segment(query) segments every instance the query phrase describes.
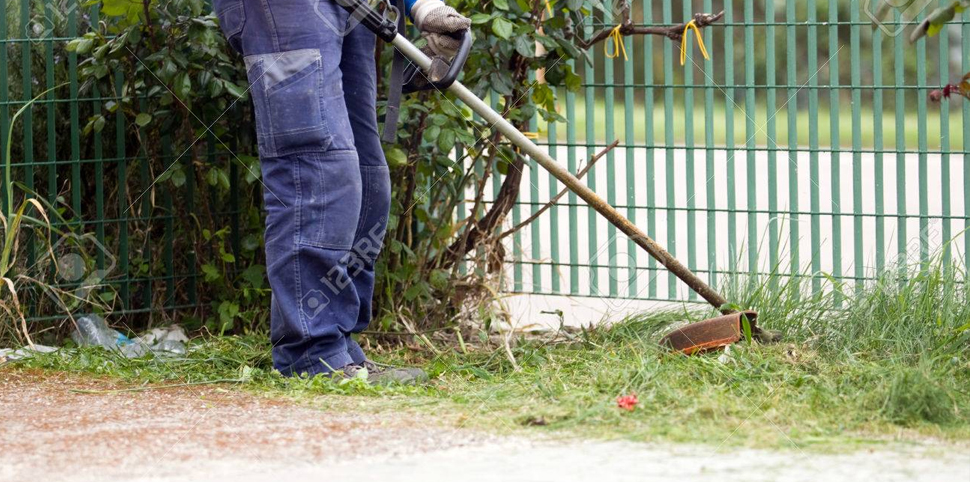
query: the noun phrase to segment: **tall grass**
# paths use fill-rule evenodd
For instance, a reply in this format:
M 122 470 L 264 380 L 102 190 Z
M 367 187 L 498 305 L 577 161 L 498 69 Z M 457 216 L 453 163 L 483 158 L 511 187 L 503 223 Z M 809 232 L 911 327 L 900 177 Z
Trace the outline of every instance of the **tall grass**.
M 21 202 L 15 206 L 15 189 L 20 186 L 28 195 L 27 189 L 12 181 L 12 146 L 14 127 L 18 118 L 38 100 L 65 83 L 42 92 L 22 106 L 12 116 L 6 137 L 6 145 L 3 170 L 4 211 L 0 216 L 3 232 L 0 243 L 0 310 L 4 315 L 0 321 L 0 340 L 8 339 L 10 334 L 20 337 L 22 342 L 32 346 L 33 342 L 29 333 L 21 293 L 26 285 L 38 285 L 52 292 L 58 292 L 55 287 L 44 286 L 42 282 L 30 277 L 24 270 L 23 261 L 18 255 L 21 241 L 28 236 L 27 230 L 44 246 L 53 259 L 50 242 L 52 227 L 43 204 L 36 198 L 25 195 Z M 38 215 L 32 217 L 27 207 L 31 207 Z
M 909 364 L 938 357 L 966 356 L 968 347 L 970 312 L 970 286 L 966 282 L 965 267 L 948 261 L 941 252 L 928 262 L 887 268 L 874 279 L 856 284 L 848 284 L 822 274 L 747 276 L 735 276 L 727 279 L 723 287 L 728 299 L 736 300 L 739 304 L 759 311 L 759 323 L 765 327 L 782 331 L 786 339 L 797 340 L 831 356 L 841 359 L 877 359 L 898 358 L 900 362 Z M 813 279 L 822 281 L 820 290 L 812 290 Z

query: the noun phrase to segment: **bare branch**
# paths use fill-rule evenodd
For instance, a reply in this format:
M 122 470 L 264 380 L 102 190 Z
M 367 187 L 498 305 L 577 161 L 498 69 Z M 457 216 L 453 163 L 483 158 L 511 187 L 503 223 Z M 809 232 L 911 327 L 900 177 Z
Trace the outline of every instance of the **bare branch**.
M 624 36 L 639 35 L 653 35 L 662 36 L 675 41 L 681 41 L 683 34 L 688 22 L 666 27 L 650 26 L 646 27 L 634 25 L 631 19 L 629 3 L 625 3 L 621 11 L 621 20 L 619 32 Z M 585 49 L 608 38 L 614 27 L 609 27 L 598 31 L 588 40 L 575 35 L 575 42 L 580 48 Z M 693 20 L 698 28 L 703 28 L 711 25 L 721 20 L 725 14 L 723 10 L 718 14 L 702 13 L 694 14 Z
M 547 203 L 528 218 L 512 228 L 504 232 L 495 239 L 500 240 L 520 230 L 533 222 L 546 211 L 555 205 L 569 190 L 565 187 Z M 576 175 L 577 179 L 582 179 L 589 170 L 593 167 L 595 163 L 607 153 L 613 149 L 618 145 L 619 140 L 617 139 L 590 159 L 586 166 Z

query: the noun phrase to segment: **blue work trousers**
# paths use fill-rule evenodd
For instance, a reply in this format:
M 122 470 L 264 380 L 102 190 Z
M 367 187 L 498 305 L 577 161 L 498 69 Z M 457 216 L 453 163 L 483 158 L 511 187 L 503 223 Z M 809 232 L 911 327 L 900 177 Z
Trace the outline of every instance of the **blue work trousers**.
M 272 290 L 271 323 L 272 354 L 275 367 L 284 375 L 325 373 L 365 359 L 360 347 L 350 336 L 363 330 L 370 323 L 375 276 L 374 265 L 382 246 L 390 205 L 390 179 L 377 128 L 376 97 L 375 34 L 349 20 L 349 14 L 332 0 L 214 0 L 214 8 L 230 45 L 244 57 L 255 116 L 266 213 L 265 244 L 268 278 Z

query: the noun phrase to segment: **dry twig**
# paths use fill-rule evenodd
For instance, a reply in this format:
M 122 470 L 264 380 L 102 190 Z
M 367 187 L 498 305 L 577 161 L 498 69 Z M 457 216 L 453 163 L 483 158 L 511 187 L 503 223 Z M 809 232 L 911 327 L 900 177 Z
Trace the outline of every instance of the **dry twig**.
M 520 230 L 534 221 L 546 211 L 558 203 L 558 202 L 569 190 L 564 187 L 561 191 L 535 213 L 525 220 L 498 236 L 497 240 L 500 240 Z M 589 170 L 593 167 L 595 163 L 607 153 L 613 149 L 618 145 L 619 141 L 618 139 L 593 156 L 584 168 L 579 171 L 576 175 L 577 179 L 582 179 Z

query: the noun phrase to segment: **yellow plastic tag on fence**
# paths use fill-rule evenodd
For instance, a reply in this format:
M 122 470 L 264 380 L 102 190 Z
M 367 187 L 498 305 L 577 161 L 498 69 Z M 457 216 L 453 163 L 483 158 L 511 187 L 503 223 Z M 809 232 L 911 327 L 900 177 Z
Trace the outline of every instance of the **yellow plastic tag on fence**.
M 685 63 L 687 54 L 687 42 L 689 31 L 692 29 L 695 34 L 701 52 L 705 59 L 710 59 L 701 34 L 696 24 L 696 20 L 692 20 L 686 24 L 682 35 L 681 54 L 680 63 L 682 67 Z
M 620 31 L 621 25 L 617 25 L 611 32 L 604 43 L 604 54 L 609 58 L 617 58 L 622 53 L 624 60 L 628 60 L 627 55 Z M 613 49 L 612 54 L 608 47 L 612 40 Z

